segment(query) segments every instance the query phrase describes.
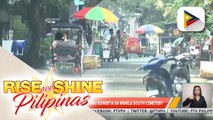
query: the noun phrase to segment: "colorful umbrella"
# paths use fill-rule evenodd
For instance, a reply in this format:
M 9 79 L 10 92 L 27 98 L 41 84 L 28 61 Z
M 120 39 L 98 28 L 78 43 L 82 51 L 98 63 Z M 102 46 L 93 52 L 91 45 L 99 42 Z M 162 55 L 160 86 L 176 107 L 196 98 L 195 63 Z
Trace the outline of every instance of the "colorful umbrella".
M 105 21 L 106 22 L 118 22 L 119 19 L 109 10 L 105 8 L 101 7 L 87 7 L 89 8 L 84 8 L 81 10 L 73 14 L 72 17 L 81 19 L 85 19 L 85 18 L 89 20 Z
M 164 31 L 160 28 L 156 26 L 149 24 L 147 25 L 143 25 L 136 29 L 136 33 L 140 34 L 147 33 L 163 33 Z
M 73 18 L 84 19 L 85 19 L 85 16 L 88 12 L 89 11 L 94 7 L 86 7 L 88 8 L 83 8 L 83 9 L 77 12 L 72 15 Z

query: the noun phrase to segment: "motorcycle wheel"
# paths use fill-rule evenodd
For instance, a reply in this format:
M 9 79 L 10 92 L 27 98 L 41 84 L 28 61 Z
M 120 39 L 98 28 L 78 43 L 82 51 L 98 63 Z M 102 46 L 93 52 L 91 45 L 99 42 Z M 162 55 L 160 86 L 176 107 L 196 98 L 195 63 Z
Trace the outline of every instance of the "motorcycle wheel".
M 187 74 L 186 75 L 187 83 L 190 83 L 191 82 L 190 77 L 189 65 L 187 65 L 187 71 L 186 69 Z
M 171 84 L 174 84 L 174 75 L 176 64 L 172 64 L 170 67 L 170 72 Z

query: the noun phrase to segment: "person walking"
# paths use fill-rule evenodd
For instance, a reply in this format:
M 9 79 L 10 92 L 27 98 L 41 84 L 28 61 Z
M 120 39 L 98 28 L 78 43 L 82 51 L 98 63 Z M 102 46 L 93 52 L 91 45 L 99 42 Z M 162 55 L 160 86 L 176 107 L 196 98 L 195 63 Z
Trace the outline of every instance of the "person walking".
M 112 63 L 114 60 L 115 56 L 116 42 L 116 35 L 115 37 L 113 29 L 109 29 L 109 32 L 111 36 L 109 42 L 109 43 L 111 46 L 110 55 L 111 53 Z

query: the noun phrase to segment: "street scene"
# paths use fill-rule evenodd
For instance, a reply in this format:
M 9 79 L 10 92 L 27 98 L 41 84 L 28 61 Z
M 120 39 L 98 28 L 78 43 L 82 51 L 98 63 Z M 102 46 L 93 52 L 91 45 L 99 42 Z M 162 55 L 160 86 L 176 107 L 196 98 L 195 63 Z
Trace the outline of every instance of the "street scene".
M 139 59 L 137 55 L 133 55 L 127 60 L 122 57 L 120 61 L 121 62 L 105 63 L 101 67 L 96 69 L 86 69 L 82 76 L 80 77 L 83 79 L 92 79 L 103 80 L 104 86 L 104 91 L 103 96 L 108 97 L 147 97 L 145 86 L 143 83 L 143 77 L 150 71 L 136 71 L 136 67 L 137 68 L 144 64 L 150 59 L 153 57 L 140 58 Z M 146 120 L 151 118 L 152 114 L 135 114 L 133 113 L 130 115 L 126 113 L 110 114 L 105 114 L 101 114 L 101 115 L 108 120 Z M 199 70 L 200 69 L 196 68 L 194 69 L 190 69 L 190 72 L 191 82 L 200 83 L 208 83 L 212 84 L 213 80 L 210 79 L 200 78 L 199 74 Z M 175 118 L 170 118 L 168 114 L 167 119 L 177 120 L 182 119 L 205 119 L 203 118 L 199 118 L 199 115 L 191 114 L 188 115 L 184 114 L 177 114 L 176 113 Z M 73 78 L 71 79 L 79 78 L 79 76 L 75 76 L 68 74 L 56 74 L 62 78 Z M 38 71 L 42 74 L 43 74 L 47 73 L 49 69 L 38 69 Z M 208 120 L 208 119 L 212 119 L 212 114 L 209 114 L 204 117 Z M 164 65 L 165 69 L 169 69 L 170 63 Z M 152 119 L 158 119 L 157 115 Z M 161 55 L 157 57 L 161 57 L 164 55 Z
M 94 79 L 103 80 L 104 91 L 102 96 L 107 97 L 181 97 L 189 91 L 183 91 L 183 84 L 191 83 L 202 84 L 213 84 L 213 61 L 213 1 L 211 0 L 174 0 L 67 0 L 8 0 L 1 0 L 3 1 L 0 5 L 0 46 L 37 71 L 41 74 L 45 75 L 50 72 L 57 77 L 71 79 L 77 78 L 83 80 Z M 108 120 L 132 120 L 159 119 L 161 120 L 170 119 L 178 120 L 183 119 L 204 120 L 213 119 L 213 114 L 176 114 L 172 118 L 169 114 L 165 116 L 157 114 L 152 118 L 152 114 L 103 114 L 99 114 Z M 196 86 L 199 87 L 199 95 L 195 94 L 195 86 L 193 91 L 193 98 L 189 97 L 187 99 L 198 102 L 202 96 L 202 91 L 200 86 Z M 203 16 L 205 19 L 192 12 L 200 9 L 204 11 Z M 199 21 L 206 27 L 193 29 L 193 25 L 197 22 L 196 27 Z M 193 107 L 191 103 L 185 106 L 182 106 L 182 102 L 177 107 L 185 107 L 189 108 Z M 179 12 L 180 10 L 183 20 L 178 19 Z M 208 108 L 205 102 L 204 107 L 199 105 L 194 107 Z M 196 8 L 188 8 L 178 9 L 187 6 L 191 6 Z M 180 20 L 183 28 L 179 28 Z M 210 104 L 213 105 L 212 99 Z

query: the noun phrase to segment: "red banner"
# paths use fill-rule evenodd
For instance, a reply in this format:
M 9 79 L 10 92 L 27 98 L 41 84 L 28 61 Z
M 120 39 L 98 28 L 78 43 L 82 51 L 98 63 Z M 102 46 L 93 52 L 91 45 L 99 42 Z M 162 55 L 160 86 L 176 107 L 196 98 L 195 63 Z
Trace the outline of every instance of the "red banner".
M 169 102 L 171 98 L 138 98 L 140 97 L 128 98 L 124 97 L 118 98 L 114 98 L 110 97 L 112 98 L 97 98 L 90 102 L 88 106 L 91 108 L 166 108 L 166 107 Z

